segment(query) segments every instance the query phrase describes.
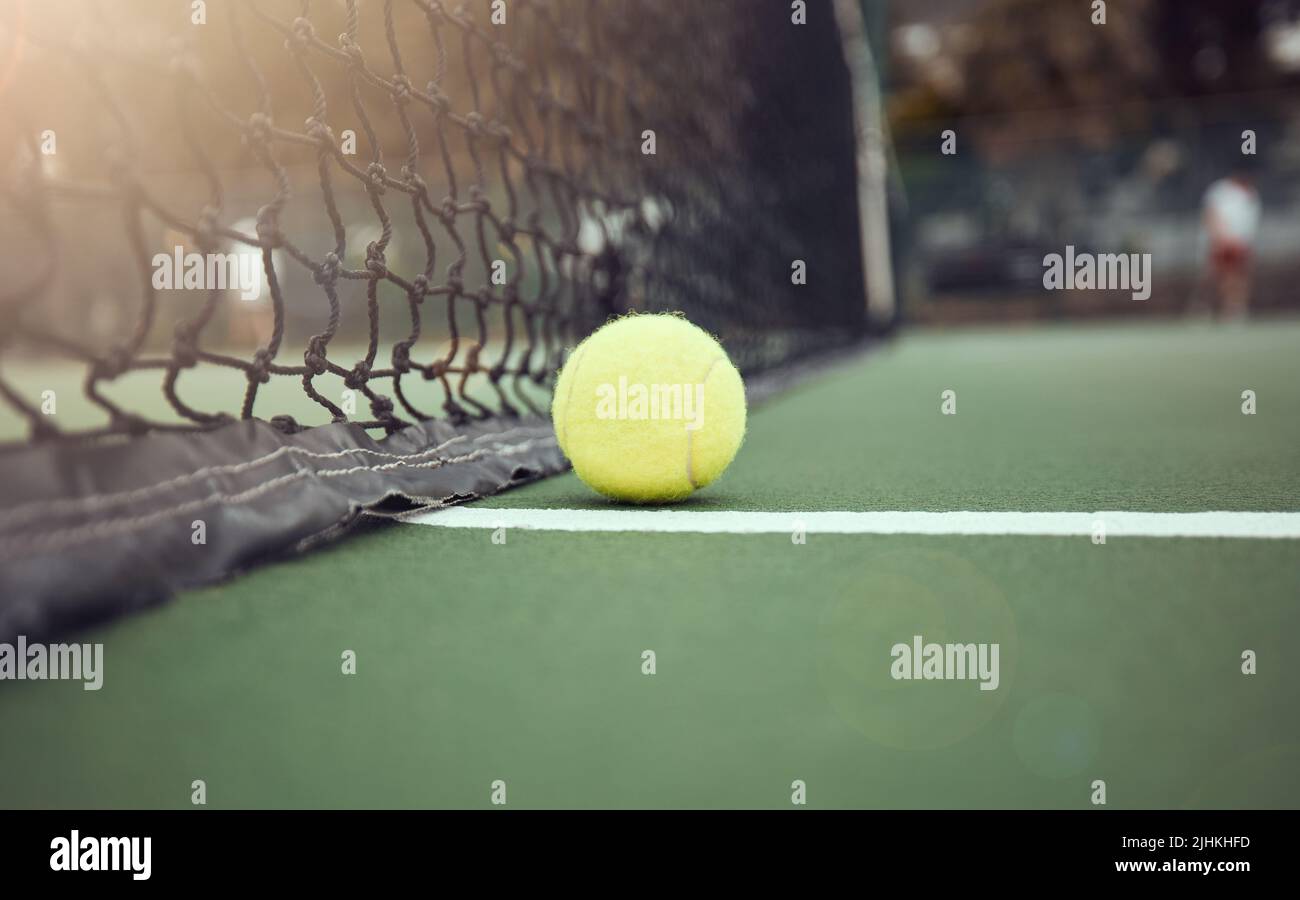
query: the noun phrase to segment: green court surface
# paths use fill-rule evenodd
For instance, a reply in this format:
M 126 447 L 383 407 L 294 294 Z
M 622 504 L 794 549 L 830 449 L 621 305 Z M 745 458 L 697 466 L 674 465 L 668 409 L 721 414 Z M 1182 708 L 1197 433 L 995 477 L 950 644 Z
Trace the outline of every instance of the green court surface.
M 1109 807 L 1298 807 L 1300 798 L 1300 686 L 1292 671 L 1300 618 L 1300 540 L 1006 536 L 808 535 L 586 533 L 470 530 L 372 522 L 349 539 L 80 636 L 105 645 L 104 688 L 89 693 L 73 682 L 0 683 L 0 806 L 189 807 L 193 780 L 205 781 L 209 807 L 491 807 L 493 782 L 505 782 L 509 807 L 791 807 L 792 782 L 804 782 L 809 807 L 1090 807 L 1100 781 Z M 1283 320 L 1223 328 L 1194 323 L 917 333 L 827 371 L 754 410 L 745 447 L 725 477 L 684 506 L 685 510 L 1300 511 L 1300 322 Z M 984 692 L 973 680 L 892 680 L 890 647 L 920 634 L 926 641 L 999 644 L 999 686 Z M 569 474 L 483 501 L 485 508 L 608 508 Z M 942 391 L 956 391 L 956 416 L 940 415 Z M 356 651 L 357 674 L 340 673 L 345 650 Z M 1255 392 L 1257 414 L 1242 415 L 1244 390 Z M 1257 674 L 1241 673 L 1245 652 L 1257 655 Z

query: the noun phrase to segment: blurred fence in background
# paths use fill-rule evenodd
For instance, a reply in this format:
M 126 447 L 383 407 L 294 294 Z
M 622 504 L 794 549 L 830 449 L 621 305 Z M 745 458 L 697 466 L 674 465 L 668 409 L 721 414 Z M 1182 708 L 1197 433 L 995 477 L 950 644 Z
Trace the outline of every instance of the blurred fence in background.
M 891 110 L 894 145 L 906 206 L 902 276 L 905 316 L 914 322 L 1136 314 L 1177 314 L 1202 308 L 1205 302 L 1202 206 L 1206 189 L 1242 163 L 1243 132 L 1253 132 L 1258 154 L 1247 159 L 1264 211 L 1254 255 L 1253 312 L 1300 308 L 1300 59 L 1300 3 L 1244 0 L 1239 4 L 1145 0 L 1111 5 L 1106 25 L 1091 25 L 1086 6 L 1043 0 L 930 0 L 893 6 Z M 1071 245 L 1083 253 L 1151 253 L 1153 293 L 1139 302 L 1127 291 L 1048 291 L 1043 288 L 1044 258 Z M 943 153 L 944 132 L 954 134 L 955 153 Z

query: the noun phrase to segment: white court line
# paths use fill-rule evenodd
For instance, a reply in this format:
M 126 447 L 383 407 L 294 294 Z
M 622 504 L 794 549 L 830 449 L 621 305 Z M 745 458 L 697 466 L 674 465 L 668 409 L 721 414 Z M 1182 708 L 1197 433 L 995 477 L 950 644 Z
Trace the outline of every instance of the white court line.
M 1099 522 L 1104 524 L 1106 538 L 1125 537 L 1171 538 L 1176 537 L 1269 539 L 1300 539 L 1300 512 L 1205 512 L 1183 513 L 1133 512 L 980 512 L 976 511 L 932 512 L 900 511 L 854 512 L 843 511 L 797 512 L 696 511 L 641 509 L 507 509 L 454 507 L 441 510 L 420 512 L 403 518 L 406 522 L 443 527 L 493 529 L 499 527 L 540 530 L 580 532 L 731 533 L 735 534 L 792 533 L 798 528 L 809 534 L 1005 535 L 1046 536 L 1092 536 Z

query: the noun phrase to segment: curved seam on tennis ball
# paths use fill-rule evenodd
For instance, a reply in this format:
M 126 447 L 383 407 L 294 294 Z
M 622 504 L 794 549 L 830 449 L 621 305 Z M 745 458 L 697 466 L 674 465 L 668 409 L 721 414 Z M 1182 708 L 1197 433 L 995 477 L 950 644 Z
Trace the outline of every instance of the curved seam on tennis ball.
M 696 481 L 694 475 L 692 430 L 686 429 L 686 477 L 693 490 L 697 490 L 700 486 Z M 708 380 L 717 364 L 725 359 L 725 355 L 716 358 L 712 361 L 707 372 L 700 383 L 706 388 Z
M 573 371 L 569 373 L 570 385 L 567 395 L 564 399 L 560 429 L 561 433 L 557 435 L 557 442 L 563 446 L 567 429 L 572 395 L 576 385 L 576 378 L 581 357 L 585 354 L 587 347 L 584 342 L 569 362 L 573 367 Z
M 693 448 L 691 430 L 686 430 L 686 476 L 692 490 L 696 490 L 700 487 L 695 480 L 693 472 Z

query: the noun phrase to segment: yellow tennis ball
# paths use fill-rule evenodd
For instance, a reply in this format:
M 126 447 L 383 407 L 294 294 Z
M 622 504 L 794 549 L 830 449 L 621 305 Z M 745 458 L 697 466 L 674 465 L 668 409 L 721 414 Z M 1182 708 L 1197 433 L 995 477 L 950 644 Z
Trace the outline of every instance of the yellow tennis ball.
M 643 503 L 677 501 L 715 480 L 728 467 L 744 439 L 746 406 L 742 377 L 715 339 L 679 315 L 631 314 L 606 324 L 578 345 L 559 374 L 552 403 L 552 416 L 559 444 L 581 479 L 593 489 L 614 499 Z

